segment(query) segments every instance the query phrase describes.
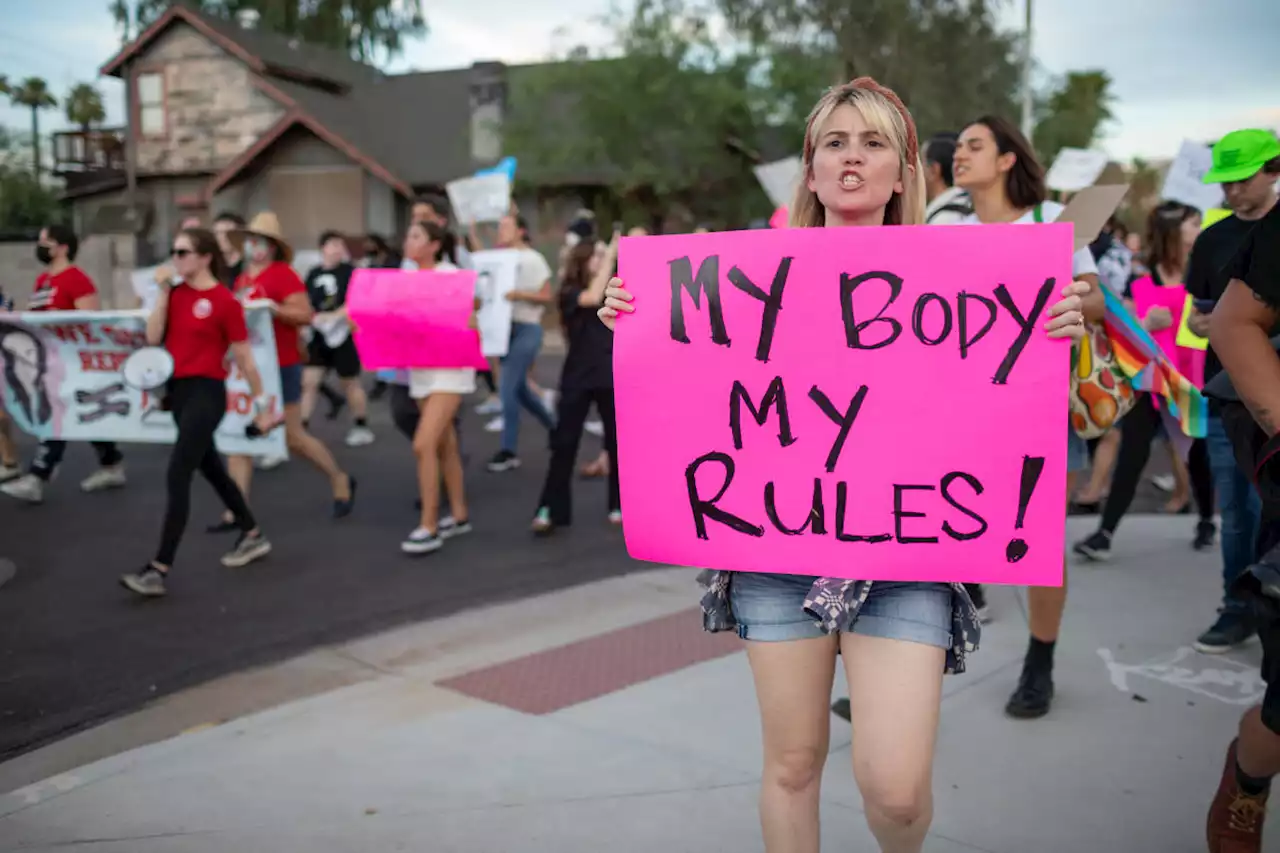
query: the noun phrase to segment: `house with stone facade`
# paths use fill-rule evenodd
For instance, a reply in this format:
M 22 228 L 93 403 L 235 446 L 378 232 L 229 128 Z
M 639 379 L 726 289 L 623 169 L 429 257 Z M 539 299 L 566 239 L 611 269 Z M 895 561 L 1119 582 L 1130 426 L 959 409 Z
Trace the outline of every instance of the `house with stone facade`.
M 248 218 L 261 209 L 275 210 L 288 237 L 299 247 L 312 246 L 324 229 L 392 236 L 404 230 L 410 199 L 496 162 L 502 156 L 501 125 L 509 79 L 521 69 L 491 62 L 457 70 L 389 75 L 336 51 L 292 40 L 176 4 L 102 66 L 100 73 L 125 80 L 128 124 L 122 128 L 69 131 L 55 135 L 55 170 L 66 182 L 65 197 L 79 233 L 137 234 L 137 261 L 141 266 L 159 257 L 183 217 L 232 210 Z M 568 192 L 553 206 L 569 208 L 578 203 L 577 193 Z

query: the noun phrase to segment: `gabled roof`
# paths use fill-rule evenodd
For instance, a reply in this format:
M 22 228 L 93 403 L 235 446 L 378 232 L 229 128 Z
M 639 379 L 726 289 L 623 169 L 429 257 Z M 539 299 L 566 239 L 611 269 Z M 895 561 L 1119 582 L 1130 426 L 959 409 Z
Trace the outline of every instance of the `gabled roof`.
M 105 64 L 100 71 L 104 76 L 121 77 L 128 62 L 146 50 L 158 36 L 176 23 L 186 23 L 258 73 L 317 85 L 335 92 L 342 92 L 357 84 L 373 82 L 384 77 L 376 68 L 353 59 L 342 51 L 308 43 L 266 31 L 241 27 L 236 22 L 204 13 L 182 2 L 176 2 L 135 39 Z

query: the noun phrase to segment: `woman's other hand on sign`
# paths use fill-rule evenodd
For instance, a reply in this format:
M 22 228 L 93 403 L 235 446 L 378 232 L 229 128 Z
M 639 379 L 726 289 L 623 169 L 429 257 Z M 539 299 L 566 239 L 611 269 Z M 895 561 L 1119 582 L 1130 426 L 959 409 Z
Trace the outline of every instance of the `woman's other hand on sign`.
M 1173 324 L 1171 311 L 1167 307 L 1161 306 L 1155 306 L 1148 311 L 1143 321 L 1143 325 L 1148 331 L 1157 332 L 1170 328 Z
M 630 313 L 634 312 L 634 306 L 630 304 L 634 298 L 623 286 L 623 282 L 620 278 L 614 277 L 609 282 L 605 290 L 605 298 L 604 305 L 598 310 L 597 314 L 600 319 L 610 330 L 614 330 L 619 311 Z
M 1202 313 L 1194 308 L 1188 318 L 1188 326 L 1191 332 L 1197 336 L 1203 338 L 1207 338 L 1210 325 L 1210 314 Z
M 1064 298 L 1048 309 L 1049 322 L 1044 326 L 1050 338 L 1078 341 L 1084 337 L 1085 331 L 1083 312 L 1083 297 L 1091 291 L 1091 284 L 1086 281 L 1074 281 L 1060 292 Z

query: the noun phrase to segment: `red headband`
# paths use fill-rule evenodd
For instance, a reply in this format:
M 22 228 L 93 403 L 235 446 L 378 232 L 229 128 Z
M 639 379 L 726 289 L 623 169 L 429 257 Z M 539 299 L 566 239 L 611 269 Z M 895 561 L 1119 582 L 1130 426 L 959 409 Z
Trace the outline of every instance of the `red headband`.
M 898 112 L 905 126 L 907 135 L 906 146 L 906 161 L 909 166 L 915 165 L 919 155 L 917 130 L 914 121 L 904 104 L 894 91 L 879 84 L 872 77 L 860 77 L 842 86 L 838 90 L 842 96 L 848 94 L 851 90 L 858 89 L 874 92 L 886 98 Z M 806 163 L 812 163 L 813 145 L 810 125 L 806 130 L 804 144 L 804 158 Z

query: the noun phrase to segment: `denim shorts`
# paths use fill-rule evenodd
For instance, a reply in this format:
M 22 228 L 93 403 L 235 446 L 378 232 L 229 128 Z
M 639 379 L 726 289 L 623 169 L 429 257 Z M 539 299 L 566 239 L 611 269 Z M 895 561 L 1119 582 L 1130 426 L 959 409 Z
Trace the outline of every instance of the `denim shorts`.
M 948 583 L 875 581 L 851 630 L 855 634 L 915 642 L 947 649 L 952 646 L 952 590 Z M 825 633 L 817 620 L 804 610 L 804 602 L 816 578 L 803 575 L 733 572 L 729 587 L 730 603 L 740 637 L 746 640 L 772 642 L 822 637 Z
M 1067 467 L 1067 473 L 1075 473 L 1084 471 L 1089 469 L 1090 465 L 1088 442 L 1076 434 L 1069 426 L 1068 430 Z
M 283 405 L 289 405 L 299 403 L 301 398 L 303 364 L 295 364 L 279 368 L 281 384 L 281 393 Z

